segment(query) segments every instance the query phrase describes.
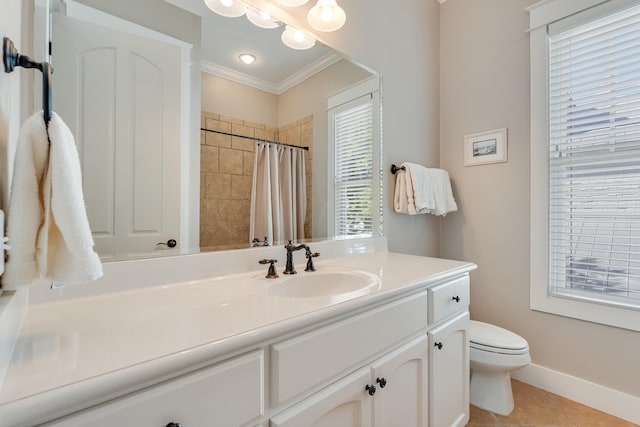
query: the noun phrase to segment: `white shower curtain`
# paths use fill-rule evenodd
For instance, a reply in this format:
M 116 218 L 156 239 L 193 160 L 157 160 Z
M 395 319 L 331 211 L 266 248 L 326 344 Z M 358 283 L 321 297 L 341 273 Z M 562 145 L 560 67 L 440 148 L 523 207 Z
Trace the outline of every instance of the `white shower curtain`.
M 304 150 L 297 148 L 259 142 L 256 146 L 256 154 L 254 164 L 253 183 L 251 205 L 250 240 L 267 238 L 270 243 L 304 238 L 304 227 L 306 212 L 306 178 Z

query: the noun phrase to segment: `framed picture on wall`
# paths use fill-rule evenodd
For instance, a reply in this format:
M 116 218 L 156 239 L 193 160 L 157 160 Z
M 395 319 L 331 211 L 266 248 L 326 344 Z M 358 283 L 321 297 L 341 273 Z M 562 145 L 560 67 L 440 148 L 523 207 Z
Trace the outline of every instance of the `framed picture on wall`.
M 464 165 L 469 166 L 505 162 L 507 161 L 507 128 L 502 128 L 464 136 Z

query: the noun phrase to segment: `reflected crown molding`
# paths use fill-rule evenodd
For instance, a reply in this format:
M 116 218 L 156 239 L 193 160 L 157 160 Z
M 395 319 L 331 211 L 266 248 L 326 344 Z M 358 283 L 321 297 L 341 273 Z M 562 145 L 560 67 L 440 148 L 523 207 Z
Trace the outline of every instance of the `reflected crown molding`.
M 280 95 L 308 78 L 339 61 L 342 57 L 332 52 L 330 52 L 282 81 L 275 84 L 270 82 L 205 60 L 201 61 L 201 70 L 206 73 L 214 75 L 261 90 L 277 95 Z

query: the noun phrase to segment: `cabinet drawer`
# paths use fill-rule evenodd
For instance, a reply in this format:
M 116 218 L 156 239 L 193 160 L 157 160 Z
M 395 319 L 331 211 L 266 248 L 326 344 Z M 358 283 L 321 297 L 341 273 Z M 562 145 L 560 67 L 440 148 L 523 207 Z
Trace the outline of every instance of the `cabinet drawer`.
M 467 310 L 470 300 L 469 277 L 470 276 L 467 275 L 440 285 L 434 286 L 428 289 L 429 299 L 429 311 L 428 309 L 429 324 L 434 324 L 454 314 Z
M 355 368 L 369 358 L 420 331 L 426 329 L 427 315 L 427 293 L 423 292 L 393 302 L 349 319 L 326 326 L 289 340 L 271 346 L 271 399 L 274 406 L 287 401 L 316 386 L 335 378 L 349 369 Z
M 119 425 L 128 426 L 164 426 L 171 422 L 180 423 L 185 426 L 242 426 L 262 416 L 264 412 L 263 351 L 257 351 L 217 365 L 190 373 L 166 382 L 89 409 L 45 425 L 51 427 L 110 427 Z

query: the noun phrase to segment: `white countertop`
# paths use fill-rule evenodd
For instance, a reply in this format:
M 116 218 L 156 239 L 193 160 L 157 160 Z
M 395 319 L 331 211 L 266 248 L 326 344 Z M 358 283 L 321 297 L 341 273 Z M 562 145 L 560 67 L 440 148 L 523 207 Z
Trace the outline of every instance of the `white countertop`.
M 34 305 L 28 309 L 0 394 L 0 420 L 13 420 L 8 425 L 20 425 L 29 415 L 35 421 L 58 411 L 71 400 L 79 409 L 107 397 L 114 397 L 137 386 L 200 366 L 242 349 L 249 349 L 274 337 L 366 306 L 426 284 L 432 284 L 476 268 L 472 263 L 381 252 L 316 261 L 316 269 L 346 268 L 374 273 L 380 276 L 381 284 L 367 293 L 345 301 L 332 297 L 295 298 L 269 296 L 268 288 L 281 279 L 269 280 L 263 277 L 267 268 L 245 273 L 179 283 Z M 297 267 L 299 275 L 306 274 L 302 265 Z

